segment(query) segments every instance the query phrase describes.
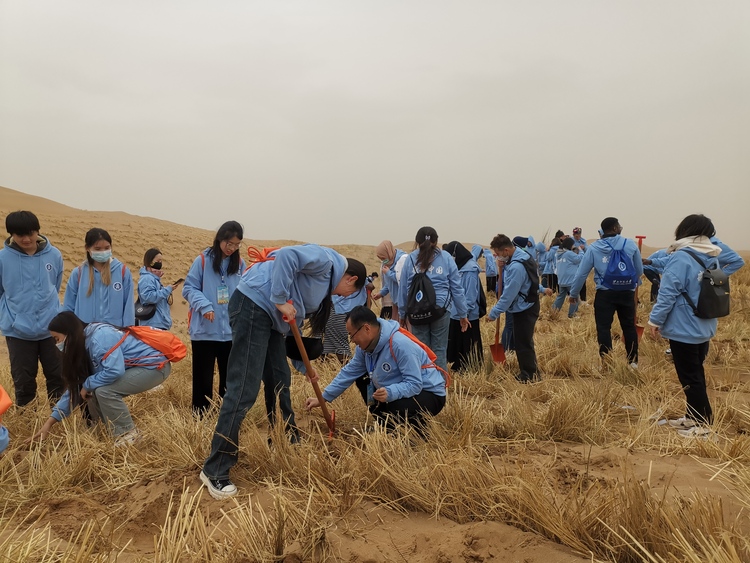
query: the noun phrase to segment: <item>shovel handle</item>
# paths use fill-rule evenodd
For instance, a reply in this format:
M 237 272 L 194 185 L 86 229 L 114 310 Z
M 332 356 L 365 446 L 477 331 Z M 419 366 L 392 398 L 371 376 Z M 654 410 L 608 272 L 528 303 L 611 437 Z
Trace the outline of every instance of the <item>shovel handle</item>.
M 309 378 L 314 377 L 316 373 L 311 364 L 302 340 L 301 335 L 294 318 L 289 323 L 296 343 L 297 345 Z M 329 437 L 333 436 L 335 429 L 335 424 L 334 419 L 328 409 L 317 381 L 310 380 L 319 403 L 329 431 Z
M 495 338 L 494 343 L 496 347 L 499 344 L 500 332 L 500 321 L 499 316 L 496 321 L 496 325 Z

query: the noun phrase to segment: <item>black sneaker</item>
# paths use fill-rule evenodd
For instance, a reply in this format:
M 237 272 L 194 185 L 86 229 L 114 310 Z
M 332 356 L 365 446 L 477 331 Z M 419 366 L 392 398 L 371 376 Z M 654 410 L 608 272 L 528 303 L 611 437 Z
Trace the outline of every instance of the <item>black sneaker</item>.
M 236 486 L 228 479 L 211 479 L 205 475 L 205 474 L 202 470 L 200 474 L 200 479 L 207 488 L 210 495 L 215 499 L 220 500 L 228 498 L 237 494 L 238 490 Z

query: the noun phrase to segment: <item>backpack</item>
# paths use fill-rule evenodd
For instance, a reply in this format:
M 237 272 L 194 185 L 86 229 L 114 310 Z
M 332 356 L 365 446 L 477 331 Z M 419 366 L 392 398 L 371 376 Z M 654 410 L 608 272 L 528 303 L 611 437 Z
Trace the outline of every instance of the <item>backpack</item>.
M 436 321 L 443 317 L 446 312 L 446 307 L 438 307 L 436 300 L 436 294 L 432 282 L 425 272 L 418 272 L 412 259 L 412 264 L 415 274 L 412 279 L 409 287 L 406 304 L 406 315 L 412 325 L 426 325 Z
M 451 382 L 450 374 L 438 366 L 435 362 L 437 357 L 433 350 L 423 343 L 411 333 L 401 327 L 400 327 L 397 332 L 405 336 L 410 340 L 415 343 L 426 352 L 430 363 L 420 366 L 423 369 L 432 367 L 438 370 L 445 380 L 445 387 L 448 388 Z M 394 331 L 389 340 L 389 346 L 391 355 L 396 363 L 397 361 L 393 347 L 393 337 L 396 333 Z
M 694 253 L 687 249 L 683 249 L 697 262 L 699 263 L 704 270 L 701 277 L 701 286 L 697 305 L 694 304 L 686 292 L 681 293 L 691 307 L 696 316 L 703 319 L 713 319 L 723 317 L 729 315 L 730 310 L 729 277 L 720 267 L 708 268 Z
M 122 328 L 123 336 L 102 358 L 102 362 L 122 344 L 129 334 L 160 352 L 166 357 L 166 361 L 158 362 L 154 356 L 147 356 L 125 360 L 126 368 L 136 366 L 160 369 L 168 362 L 178 362 L 187 356 L 187 348 L 183 342 L 171 332 L 148 326 L 133 326 Z
M 134 306 L 135 308 L 135 318 L 140 321 L 147 320 L 153 318 L 156 312 L 156 304 L 145 304 L 141 302 L 139 297 L 136 301 Z
M 531 282 L 530 288 L 527 294 L 525 294 L 519 291 L 519 295 L 528 303 L 534 303 L 539 301 L 538 293 L 539 289 L 539 281 L 538 264 L 530 255 L 526 260 L 518 260 L 515 262 L 520 262 L 523 266 Z
M 610 247 L 612 251 L 609 257 L 604 274 L 601 281 L 602 285 L 607 289 L 617 291 L 631 291 L 636 289 L 638 276 L 634 266 L 632 260 L 624 251 L 627 239 L 623 239 L 621 248 L 615 248 L 607 238 L 603 239 Z

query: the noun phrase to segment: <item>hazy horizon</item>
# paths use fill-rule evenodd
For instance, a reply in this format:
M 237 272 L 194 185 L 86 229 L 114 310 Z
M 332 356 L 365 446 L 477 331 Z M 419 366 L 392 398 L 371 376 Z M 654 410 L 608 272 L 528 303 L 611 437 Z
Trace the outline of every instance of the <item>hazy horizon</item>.
M 0 185 L 82 209 L 124 211 L 213 230 L 229 218 L 243 223 L 247 238 L 303 240 L 325 244 L 376 244 L 381 240 L 410 241 L 421 225 L 435 226 L 442 242 L 454 240 L 489 242 L 495 233 L 541 236 L 579 226 L 593 239 L 602 217 L 618 216 L 626 236 L 645 235 L 649 247 L 667 246 L 679 221 L 689 213 L 704 213 L 713 219 L 720 238 L 737 249 L 749 248 L 750 154 L 750 3 L 735 1 L 711 3 L 677 1 L 604 3 L 595 1 L 461 2 L 176 2 L 136 0 L 125 4 L 74 0 L 64 3 L 42 0 L 34 3 L 0 1 Z

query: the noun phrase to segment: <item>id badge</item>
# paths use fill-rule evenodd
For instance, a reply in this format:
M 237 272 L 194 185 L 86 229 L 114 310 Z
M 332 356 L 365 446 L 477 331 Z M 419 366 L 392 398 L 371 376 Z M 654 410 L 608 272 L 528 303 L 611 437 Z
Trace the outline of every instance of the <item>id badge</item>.
M 217 304 L 227 304 L 229 301 L 229 293 L 227 285 L 222 285 L 217 287 Z
M 370 382 L 367 387 L 367 405 L 372 407 L 375 403 L 375 401 L 373 397 L 375 390 L 374 383 Z

